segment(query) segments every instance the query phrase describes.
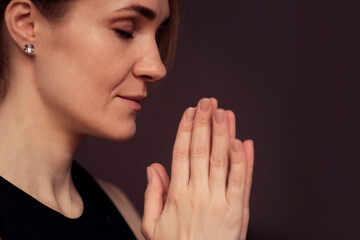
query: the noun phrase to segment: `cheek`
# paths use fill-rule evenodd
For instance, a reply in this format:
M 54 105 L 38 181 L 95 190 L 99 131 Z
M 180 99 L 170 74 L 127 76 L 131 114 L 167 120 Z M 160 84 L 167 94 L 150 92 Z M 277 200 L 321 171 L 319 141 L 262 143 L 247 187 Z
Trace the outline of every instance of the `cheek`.
M 50 77 L 45 81 L 52 81 L 52 85 L 58 90 L 81 91 L 85 94 L 94 97 L 94 95 L 99 94 L 104 91 L 109 93 L 120 84 L 131 72 L 132 63 L 131 62 L 131 55 L 129 50 L 124 43 L 113 34 L 110 29 L 86 26 L 82 26 L 75 21 L 63 30 L 46 37 L 47 41 L 41 44 L 37 59 L 39 68 L 37 72 L 42 72 L 43 75 Z M 45 64 L 47 67 L 42 69 Z
M 133 135 L 135 127 L 133 121 L 126 123 L 130 118 L 134 118 L 134 116 L 129 115 L 126 108 L 122 108 L 115 102 L 113 98 L 121 87 L 117 87 L 131 74 L 132 63 L 130 51 L 122 41 L 112 34 L 110 29 L 87 28 L 87 31 L 81 31 L 86 28 L 78 29 L 70 25 L 66 30 L 47 36 L 47 40 L 40 44 L 38 54 L 36 57 L 36 77 L 40 93 L 55 107 L 62 110 L 83 122 L 94 124 L 112 127 L 116 132 L 121 130 L 117 124 L 123 121 L 129 130 L 129 135 Z

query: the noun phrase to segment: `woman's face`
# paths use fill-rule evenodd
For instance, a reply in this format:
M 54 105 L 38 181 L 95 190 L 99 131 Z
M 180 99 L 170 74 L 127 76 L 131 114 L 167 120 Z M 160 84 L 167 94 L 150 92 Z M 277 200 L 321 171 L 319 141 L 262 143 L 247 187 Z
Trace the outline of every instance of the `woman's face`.
M 36 40 L 35 77 L 38 90 L 47 107 L 67 130 L 80 134 L 87 134 L 108 139 L 120 141 L 131 138 L 136 132 L 135 118 L 139 110 L 139 105 L 120 97 L 147 96 L 147 83 L 161 80 L 166 74 L 166 70 L 160 58 L 155 37 L 160 26 L 169 16 L 169 9 L 168 0 L 153 0 L 149 1 L 131 0 L 78 0 L 72 7 L 63 24 L 55 28 L 50 22 L 44 21 L 39 27 Z M 151 9 L 155 14 L 145 9 Z

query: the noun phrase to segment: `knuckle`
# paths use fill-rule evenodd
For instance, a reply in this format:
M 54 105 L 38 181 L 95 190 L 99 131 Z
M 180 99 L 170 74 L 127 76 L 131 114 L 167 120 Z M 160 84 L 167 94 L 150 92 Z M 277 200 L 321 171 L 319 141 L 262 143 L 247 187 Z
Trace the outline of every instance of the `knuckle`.
M 219 137 L 223 137 L 228 135 L 228 132 L 226 128 L 222 127 L 214 127 L 213 129 L 213 133 L 214 135 Z
M 194 124 L 202 126 L 206 125 L 210 125 L 210 118 L 208 116 L 204 116 L 199 114 L 199 115 L 196 116 L 194 120 Z
M 173 194 L 169 194 L 167 198 L 167 202 L 168 202 L 176 207 L 182 206 L 181 205 L 181 201 L 178 196 L 179 195 Z
M 201 158 L 206 156 L 207 154 L 207 148 L 204 146 L 192 146 L 190 150 L 190 153 L 191 157 L 197 158 Z
M 235 177 L 231 177 L 233 178 L 229 178 L 229 184 L 235 187 L 240 187 L 244 184 L 244 180 L 243 178 Z
M 175 187 L 170 190 L 168 195 L 167 198 L 167 202 L 168 202 L 178 208 L 181 206 L 184 201 L 184 199 L 183 199 L 185 195 L 184 190 L 178 187 Z
M 173 160 L 187 160 L 189 152 L 187 149 L 183 148 L 174 148 L 173 153 Z
M 179 130 L 180 132 L 191 133 L 192 131 L 192 124 L 187 124 L 183 123 L 179 125 Z
M 211 166 L 218 168 L 224 167 L 225 166 L 225 162 L 223 158 L 218 156 L 211 156 L 210 161 Z

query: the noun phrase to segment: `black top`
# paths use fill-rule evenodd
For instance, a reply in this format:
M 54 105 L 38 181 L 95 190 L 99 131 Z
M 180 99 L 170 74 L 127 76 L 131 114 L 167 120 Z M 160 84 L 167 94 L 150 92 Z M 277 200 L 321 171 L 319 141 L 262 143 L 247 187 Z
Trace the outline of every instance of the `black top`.
M 34 198 L 0 176 L 0 235 L 3 240 L 23 240 L 34 239 L 38 240 L 59 239 L 59 240 L 84 239 L 89 240 L 94 239 L 98 240 L 123 239 L 136 239 L 133 233 L 115 206 L 106 194 L 92 177 L 79 164 L 74 161 L 72 168 L 72 176 L 74 184 L 78 191 L 84 203 L 84 209 L 82 215 L 76 219 L 67 218 L 58 212 L 46 206 Z

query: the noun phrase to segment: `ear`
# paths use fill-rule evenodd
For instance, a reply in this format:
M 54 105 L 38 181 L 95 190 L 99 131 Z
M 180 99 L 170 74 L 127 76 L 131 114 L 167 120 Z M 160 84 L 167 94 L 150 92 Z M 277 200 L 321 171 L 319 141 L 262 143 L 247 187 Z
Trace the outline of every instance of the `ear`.
M 35 45 L 35 30 L 34 17 L 37 13 L 37 10 L 33 3 L 29 0 L 11 0 L 6 9 L 4 17 L 6 26 L 8 30 L 10 36 L 14 43 L 19 47 L 22 52 L 25 44 L 30 43 Z

